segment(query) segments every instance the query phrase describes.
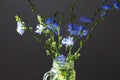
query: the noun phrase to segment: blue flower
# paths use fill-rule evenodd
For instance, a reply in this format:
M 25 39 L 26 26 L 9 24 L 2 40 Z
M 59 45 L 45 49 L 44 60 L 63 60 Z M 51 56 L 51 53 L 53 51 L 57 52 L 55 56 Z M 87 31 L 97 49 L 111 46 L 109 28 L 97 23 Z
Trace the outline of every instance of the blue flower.
M 102 11 L 100 15 L 102 17 L 108 16 L 107 15 L 106 11 Z
M 60 62 L 60 66 L 64 66 L 66 61 L 66 57 L 63 55 L 59 55 L 61 56 L 58 56 L 56 60 L 59 62 Z
M 109 4 L 107 4 L 105 5 L 100 7 L 105 10 L 110 10 L 112 8 Z
M 80 37 L 87 36 L 88 34 L 88 30 L 85 28 L 83 28 L 80 34 Z
M 53 31 L 54 32 L 56 33 L 54 34 L 58 34 L 57 28 L 59 27 L 59 26 L 54 19 L 55 18 L 48 18 L 46 21 L 47 27 L 48 29 Z
M 120 3 L 118 2 L 114 2 L 113 5 L 116 10 L 120 10 Z
M 68 36 L 68 38 L 63 38 L 61 42 L 62 42 L 62 44 L 66 46 L 70 46 L 74 44 L 73 37 Z
M 81 30 L 82 30 L 82 27 L 80 27 L 76 25 L 70 23 L 68 26 L 69 27 L 68 32 L 69 30 L 70 34 L 75 35 L 79 35 Z
M 38 24 L 36 27 L 36 29 L 35 33 L 38 33 L 40 35 L 42 32 L 46 27 L 45 27 L 42 25 Z
M 47 28 L 53 31 L 58 28 L 59 25 L 57 23 L 53 23 L 48 25 L 47 24 Z
M 87 17 L 80 17 L 80 21 L 83 22 L 89 23 L 93 21 L 89 18 Z
M 55 20 L 53 18 L 49 18 L 46 20 L 46 24 L 49 24 L 47 25 L 54 23 Z
M 62 62 L 66 62 L 66 57 L 63 55 L 61 55 L 57 57 L 57 61 Z
M 22 36 L 23 35 L 25 31 L 25 27 L 23 25 L 19 20 L 17 23 L 17 27 L 16 31 Z

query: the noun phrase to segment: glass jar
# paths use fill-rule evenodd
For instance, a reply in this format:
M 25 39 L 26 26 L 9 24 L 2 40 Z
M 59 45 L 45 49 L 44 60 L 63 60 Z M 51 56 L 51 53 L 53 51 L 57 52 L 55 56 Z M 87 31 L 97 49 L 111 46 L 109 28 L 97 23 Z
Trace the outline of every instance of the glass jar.
M 48 76 L 50 79 L 51 80 L 76 80 L 76 72 L 74 68 L 74 61 L 65 62 L 61 62 L 54 60 L 53 61 L 53 68 L 52 66 L 51 70 L 44 74 L 43 80 L 47 80 Z

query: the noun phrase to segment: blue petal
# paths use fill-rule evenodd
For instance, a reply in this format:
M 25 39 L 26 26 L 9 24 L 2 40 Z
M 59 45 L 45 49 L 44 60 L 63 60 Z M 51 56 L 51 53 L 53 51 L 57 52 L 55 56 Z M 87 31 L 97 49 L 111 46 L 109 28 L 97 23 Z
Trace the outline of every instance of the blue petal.
M 113 5 L 116 10 L 120 10 L 120 3 L 119 2 L 115 2 Z
M 106 10 L 110 10 L 112 8 L 109 4 L 105 4 L 107 5 L 102 6 L 102 9 Z
M 53 18 L 49 18 L 46 20 L 46 24 L 50 24 L 54 22 L 54 19 Z
M 88 35 L 88 31 L 89 30 L 85 29 L 83 31 L 83 36 L 87 36 Z
M 102 11 L 100 15 L 102 17 L 103 17 L 107 16 L 106 11 Z
M 57 57 L 57 61 L 62 62 L 66 62 L 66 57 L 63 55 L 61 55 Z
M 91 18 L 86 17 L 80 17 L 80 21 L 83 22 L 87 22 L 88 23 L 93 21 L 90 19 Z
M 81 32 L 80 37 L 87 36 L 88 35 L 88 31 L 85 27 Z
M 52 30 L 56 29 L 59 25 L 56 23 L 51 23 L 53 24 L 49 24 L 47 25 L 48 29 Z
M 70 34 L 75 35 L 79 35 L 81 30 L 82 30 L 82 27 L 80 27 L 77 25 L 71 24 L 71 23 L 67 26 L 69 27 L 68 32 L 69 30 Z
M 56 23 L 54 23 L 53 26 L 54 29 L 58 27 L 59 25 Z

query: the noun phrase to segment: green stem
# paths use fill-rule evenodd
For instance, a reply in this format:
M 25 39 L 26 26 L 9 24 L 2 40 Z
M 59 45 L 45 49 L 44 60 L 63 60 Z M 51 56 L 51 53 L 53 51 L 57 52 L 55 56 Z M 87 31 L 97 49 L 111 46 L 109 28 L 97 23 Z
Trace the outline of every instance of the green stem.
M 74 16 L 75 18 L 73 11 L 74 13 L 74 8 L 77 0 L 73 0 L 73 2 L 70 7 L 70 19 L 71 21 L 69 22 L 73 23 L 73 22 Z
M 54 37 L 54 33 L 53 31 L 50 35 L 52 42 L 56 42 Z M 56 58 L 59 54 L 57 47 L 54 47 L 56 53 L 54 54 L 56 54 L 55 57 Z
M 60 53 L 60 25 L 58 28 L 58 50 Z
M 32 12 L 37 12 L 39 14 L 37 7 L 35 6 L 31 0 L 27 0 L 29 4 L 29 6 Z
M 72 46 L 70 46 L 69 49 L 69 53 L 67 54 L 71 55 L 72 50 L 71 52 L 72 49 Z
M 91 26 L 92 26 L 89 32 L 89 33 L 83 41 L 82 39 L 82 44 L 80 44 L 80 46 L 76 52 L 75 52 L 77 55 L 85 43 L 90 37 L 92 33 L 96 28 L 96 27 L 103 19 L 102 18 L 94 19 L 99 15 L 100 11 L 98 7 L 97 10 L 95 12 L 94 16 L 92 18 L 94 22 L 93 22 Z
M 61 49 L 60 44 L 61 46 L 60 42 L 61 38 L 59 37 L 61 37 L 60 32 L 60 27 L 63 23 L 64 14 L 63 12 L 60 16 L 60 19 L 58 29 L 57 28 L 58 34 L 58 50 L 60 53 L 60 47 Z
M 70 55 L 71 57 L 71 53 L 72 51 L 73 45 L 69 46 L 66 46 L 66 48 L 69 47 L 69 51 L 67 57 L 67 61 L 69 58 Z M 72 35 L 70 33 L 70 39 Z M 66 49 L 66 51 L 67 51 L 67 50 Z
M 27 28 L 28 32 L 30 32 L 32 35 L 33 39 L 34 39 L 38 42 L 43 45 L 43 42 L 42 44 L 40 38 L 37 37 L 34 33 L 32 27 L 28 29 Z
M 81 49 L 83 45 L 80 45 L 80 47 L 78 49 L 75 53 L 76 54 L 78 54 Z

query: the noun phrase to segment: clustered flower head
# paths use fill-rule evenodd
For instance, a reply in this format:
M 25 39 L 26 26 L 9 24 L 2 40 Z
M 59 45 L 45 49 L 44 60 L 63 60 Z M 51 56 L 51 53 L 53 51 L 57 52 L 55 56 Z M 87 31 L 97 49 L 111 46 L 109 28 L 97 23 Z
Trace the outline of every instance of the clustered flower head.
M 46 21 L 47 26 L 46 27 L 51 30 L 55 32 L 55 34 L 58 34 L 57 29 L 59 26 L 54 19 L 55 18 L 48 18 Z
M 81 30 L 82 32 L 82 27 L 74 24 L 70 23 L 68 26 L 69 29 L 67 30 L 71 33 L 69 34 L 76 35 L 80 35 Z
M 49 18 L 46 20 L 47 28 L 49 28 L 51 30 L 55 30 L 58 26 L 58 25 L 54 19 L 53 18 Z
M 110 10 L 114 9 L 120 11 L 120 1 L 112 0 L 101 0 L 101 4 L 100 4 L 94 14 L 95 14 L 94 17 L 88 18 L 90 17 L 81 16 L 79 19 L 79 23 L 83 23 L 83 25 L 79 25 L 74 23 L 72 20 L 66 25 L 67 29 L 65 31 L 69 33 L 67 37 L 63 37 L 63 36 L 60 31 L 65 29 L 63 29 L 63 28 L 60 23 L 61 21 L 60 19 L 59 24 L 57 22 L 55 17 L 44 18 L 38 15 L 37 17 L 38 19 L 39 24 L 36 26 L 36 30 L 35 31 L 31 31 L 33 32 L 40 35 L 42 34 L 45 35 L 46 40 L 45 47 L 48 54 L 49 55 L 53 57 L 51 58 L 58 60 L 56 61 L 65 62 L 67 58 L 68 61 L 69 59 L 72 60 L 77 59 L 79 55 L 79 52 L 81 48 L 87 39 L 89 39 L 91 35 L 91 32 L 95 29 L 97 24 L 101 21 L 105 19 L 108 14 Z M 23 22 L 19 16 L 15 16 L 17 23 L 17 32 L 22 36 L 27 28 L 25 27 L 25 23 Z M 74 52 L 72 52 L 74 45 L 78 40 L 79 44 L 79 48 Z M 62 48 L 62 46 L 64 50 L 64 46 L 65 48 L 65 52 L 68 53 L 67 57 L 66 57 L 62 54 L 61 56 L 60 52 Z M 33 37 L 38 40 L 38 38 L 34 35 Z M 30 28 L 31 30 L 33 29 L 31 28 Z
M 81 37 L 86 36 L 87 36 L 88 32 L 88 31 L 85 27 L 81 26 L 80 26 L 73 24 L 70 23 L 68 26 L 69 27 L 68 31 L 69 31 L 71 35 L 76 35 Z
M 101 9 L 103 9 L 101 12 L 100 16 L 103 17 L 107 16 L 108 11 L 112 9 L 116 9 L 116 10 L 120 11 L 120 1 L 112 0 L 102 0 L 103 3 L 101 7 L 100 5 Z

